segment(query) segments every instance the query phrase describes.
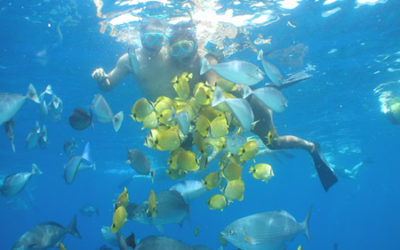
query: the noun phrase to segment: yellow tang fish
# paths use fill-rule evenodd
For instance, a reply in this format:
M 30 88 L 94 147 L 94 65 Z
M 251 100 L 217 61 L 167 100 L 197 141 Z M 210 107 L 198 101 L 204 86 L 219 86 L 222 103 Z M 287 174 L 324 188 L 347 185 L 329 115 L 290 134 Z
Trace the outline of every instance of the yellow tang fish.
M 228 128 L 229 128 L 227 121 L 224 115 L 222 115 L 215 118 L 215 119 L 211 121 L 210 126 L 211 136 L 215 138 L 226 136 L 229 132 Z
M 153 189 L 152 191 L 151 189 L 148 199 L 148 211 L 146 212 L 150 212 L 152 217 L 156 217 L 157 213 L 157 207 L 156 196 Z
M 193 137 L 193 141 L 192 143 L 196 146 L 197 150 L 198 153 L 202 154 L 206 152 L 206 145 L 203 138 L 199 132 L 195 132 Z
M 176 161 L 177 161 L 177 165 L 178 169 L 181 169 L 187 171 L 195 171 L 199 169 L 199 166 L 198 166 L 195 154 L 191 151 L 188 151 L 184 150 L 178 153 Z
M 199 233 L 199 225 L 197 225 L 194 231 L 194 236 L 197 237 Z
M 237 85 L 223 78 L 218 78 L 215 83 L 216 85 L 217 86 L 221 88 L 224 92 L 229 92 L 236 91 L 237 89 Z
M 220 173 L 217 171 L 209 173 L 207 176 L 206 175 L 204 182 L 203 180 L 203 185 L 205 185 L 207 190 L 210 190 L 215 188 L 219 186 L 220 182 Z
M 225 196 L 224 196 L 220 194 L 213 194 L 207 201 L 207 206 L 208 206 L 210 210 L 217 210 L 217 209 L 221 211 L 227 207 L 227 202 Z
M 303 248 L 300 244 L 297 248 L 297 250 L 303 250 Z
M 204 143 L 207 145 L 211 145 L 212 146 L 219 151 L 224 150 L 226 147 L 226 139 L 225 137 L 221 137 L 217 138 L 208 137 L 204 139 Z
M 199 162 L 199 170 L 202 171 L 206 170 L 208 166 L 208 156 L 206 152 L 204 152 L 203 154 L 202 152 Z
M 166 109 L 158 113 L 157 117 L 159 122 L 162 124 L 169 126 L 173 126 L 175 123 L 175 119 L 174 121 L 173 114 L 174 116 L 172 109 Z
M 240 165 L 232 161 L 231 161 L 225 166 L 223 166 L 222 171 L 223 177 L 228 181 L 239 179 L 241 178 L 242 169 Z
M 63 243 L 61 242 L 59 246 L 60 250 L 66 250 L 66 249 Z
M 196 131 L 202 136 L 205 137 L 209 134 L 210 122 L 205 116 L 201 115 L 197 118 L 197 120 L 195 124 Z
M 136 101 L 131 110 L 131 118 L 136 121 L 140 122 L 155 109 L 153 107 L 150 103 L 146 98 L 140 98 L 140 99 Z
M 208 106 L 202 108 L 200 114 L 201 115 L 205 116 L 209 121 L 211 121 L 220 116 L 223 116 L 224 114 L 224 113 L 212 107 Z
M 184 100 L 185 100 L 189 97 L 190 93 L 190 88 L 188 82 L 189 78 L 192 78 L 192 74 L 188 75 L 187 73 L 183 73 L 179 79 L 178 80 L 178 81 L 173 84 L 173 87 L 178 97 Z
M 155 112 L 153 111 L 143 119 L 143 123 L 142 130 L 145 129 L 154 129 L 158 127 L 159 125 L 157 118 L 157 116 Z
M 170 175 L 170 178 L 174 180 L 176 179 L 180 179 L 186 176 L 187 173 L 186 172 L 182 170 L 168 169 L 167 168 L 166 173 L 169 177 Z
M 244 191 L 245 187 L 244 186 L 244 182 L 240 179 L 235 179 L 237 180 L 228 181 L 228 182 L 224 190 L 224 194 L 228 200 L 229 201 L 235 200 L 242 201 L 244 196 Z
M 127 220 L 127 212 L 124 206 L 119 206 L 114 212 L 113 219 L 113 223 L 111 227 L 111 231 L 114 233 L 117 233 L 125 224 Z
M 256 141 L 254 140 L 250 140 L 243 144 L 243 147 L 240 148 L 238 153 L 239 155 L 242 159 L 248 161 L 246 160 L 254 159 L 257 154 L 258 150 L 258 146 Z
M 177 126 L 168 129 L 162 132 L 160 132 L 156 134 L 156 138 L 154 142 L 156 146 L 157 149 L 162 151 L 171 150 L 171 151 L 176 149 L 180 147 L 182 140 L 181 132 Z
M 121 206 L 126 207 L 129 203 L 129 195 L 126 187 L 124 187 L 124 191 L 120 194 L 117 200 L 115 205 L 115 209 L 116 209 Z
M 213 93 L 211 89 L 211 88 L 205 86 L 204 83 L 197 83 L 194 89 L 194 97 L 197 104 L 202 106 L 206 105 L 210 105 L 211 101 L 213 97 Z
M 157 98 L 153 105 L 156 112 L 159 113 L 165 110 L 170 110 L 173 105 L 173 100 L 170 98 L 165 96 L 161 96 Z
M 255 166 L 250 168 L 249 173 L 252 173 L 254 178 L 257 179 L 259 179 L 265 182 L 268 182 L 274 175 L 274 173 L 271 166 L 269 164 L 263 163 L 259 163 L 261 164 L 256 164 Z

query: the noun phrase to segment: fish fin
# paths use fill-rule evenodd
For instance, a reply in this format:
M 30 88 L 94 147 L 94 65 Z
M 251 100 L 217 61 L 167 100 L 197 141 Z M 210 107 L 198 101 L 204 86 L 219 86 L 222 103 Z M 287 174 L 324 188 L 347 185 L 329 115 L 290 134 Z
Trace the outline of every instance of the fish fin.
M 118 132 L 122 124 L 122 123 L 124 116 L 123 112 L 121 111 L 119 112 L 115 115 L 114 116 L 112 121 L 113 123 L 113 127 L 115 132 Z
M 262 49 L 258 52 L 257 59 L 258 61 L 259 59 L 259 61 L 263 59 L 263 50 Z
M 202 58 L 201 65 L 200 75 L 203 75 L 204 74 L 212 68 L 207 59 L 206 58 Z
M 82 154 L 82 158 L 87 161 L 90 162 L 91 162 L 90 153 L 90 144 L 88 141 L 85 146 L 84 150 Z
M 312 75 L 305 72 L 305 71 L 302 71 L 289 75 L 282 79 L 282 82 L 280 86 L 276 86 L 280 89 L 286 88 L 304 80 L 306 80 L 312 77 Z
M 76 224 L 77 226 L 77 216 L 75 215 L 66 229 L 68 233 L 69 233 L 78 238 L 79 239 L 81 239 L 81 236 L 77 229 Z
M 164 232 L 164 230 L 162 226 L 163 225 L 155 225 L 156 228 L 158 228 L 156 229 L 162 233 Z
M 329 166 L 324 157 L 320 149 L 320 145 L 317 143 L 313 143 L 315 144 L 315 148 L 311 154 L 317 172 L 322 185 L 323 185 L 325 191 L 326 191 L 338 181 L 338 179 L 333 170 Z
M 310 240 L 309 227 L 309 222 L 312 211 L 312 205 L 309 209 L 309 210 L 304 221 L 301 223 L 304 228 L 304 233 L 308 240 Z
M 43 173 L 34 162 L 32 165 L 32 174 L 36 174 L 41 175 Z
M 242 88 L 243 92 L 242 97 L 244 99 L 251 95 L 253 93 L 251 88 L 249 86 L 245 85 L 243 85 Z
M 34 84 L 29 84 L 28 91 L 26 95 L 26 97 L 39 104 L 40 102 L 39 98 L 38 98 L 36 90 L 33 85 Z

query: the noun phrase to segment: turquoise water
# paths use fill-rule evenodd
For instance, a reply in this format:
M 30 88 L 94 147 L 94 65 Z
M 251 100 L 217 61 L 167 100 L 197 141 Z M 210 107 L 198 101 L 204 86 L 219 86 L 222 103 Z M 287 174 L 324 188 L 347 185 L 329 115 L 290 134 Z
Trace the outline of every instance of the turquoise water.
M 206 202 L 208 194 L 190 202 L 191 223 L 185 221 L 182 228 L 174 224 L 164 226 L 164 233 L 153 227 L 129 221 L 122 230 L 124 236 L 134 232 L 138 239 L 151 235 L 164 235 L 178 239 L 190 244 L 203 244 L 213 249 L 219 248 L 218 234 L 223 228 L 238 218 L 259 212 L 285 209 L 299 221 L 303 220 L 309 208 L 313 206 L 310 227 L 311 241 L 299 234 L 287 249 L 296 249 L 300 243 L 304 249 L 334 249 L 335 242 L 339 249 L 398 249 L 397 241 L 399 218 L 398 149 L 400 145 L 398 127 L 392 125 L 381 111 L 379 98 L 372 90 L 381 83 L 398 80 L 400 76 L 399 50 L 400 26 L 399 2 L 394 0 L 374 5 L 362 5 L 356 8 L 356 1 L 340 1 L 324 5 L 322 1 L 302 1 L 296 8 L 289 10 L 276 3 L 271 6 L 274 11 L 291 15 L 281 15 L 279 21 L 249 29 L 253 41 L 259 33 L 272 38 L 272 45 L 265 44 L 256 47 L 275 51 L 300 43 L 308 46 L 302 67 L 284 65 L 277 59 L 272 59 L 285 75 L 308 67 L 313 78 L 282 91 L 289 101 L 289 106 L 285 112 L 275 115 L 274 121 L 280 135 L 291 134 L 320 143 L 327 158 L 333 165 L 350 169 L 359 162 L 364 162 L 355 180 L 339 178 L 339 182 L 326 193 L 317 178 L 313 178 L 314 170 L 311 158 L 304 151 L 292 150 L 293 159 L 280 155 L 278 160 L 270 156 L 258 158 L 257 162 L 265 161 L 273 166 L 275 177 L 267 184 L 254 179 L 243 170 L 243 179 L 246 183 L 245 200 L 229 205 L 223 212 L 207 210 Z M 16 152 L 12 152 L 6 133 L 0 133 L 0 175 L 4 177 L 15 172 L 30 171 L 32 163 L 36 163 L 45 174 L 33 177 L 24 190 L 13 199 L 0 197 L 0 249 L 9 249 L 20 236 L 38 223 L 54 221 L 66 226 L 74 215 L 78 214 L 78 229 L 83 237 L 80 241 L 68 234 L 63 242 L 67 249 L 97 249 L 107 242 L 101 237 L 100 227 L 112 224 L 113 204 L 121 191 L 120 183 L 133 173 L 125 162 L 127 148 L 138 148 L 147 154 L 155 167 L 164 167 L 169 154 L 145 148 L 143 144 L 147 131 L 141 129 L 141 124 L 132 121 L 128 115 L 134 102 L 144 95 L 130 76 L 111 92 L 103 94 L 115 113 L 121 110 L 126 114 L 120 132 L 114 133 L 111 124 L 94 123 L 94 128 L 83 131 L 73 130 L 68 123 L 68 117 L 76 106 L 88 109 L 94 95 L 101 92 L 90 75 L 94 69 L 101 66 L 108 71 L 114 66 L 119 56 L 127 51 L 129 45 L 109 35 L 109 29 L 103 35 L 99 30 L 99 22 L 105 20 L 96 15 L 96 8 L 92 1 L 64 1 L 33 3 L 29 1 L 11 2 L 3 1 L 0 5 L 0 30 L 3 35 L 0 44 L 0 92 L 25 93 L 30 82 L 41 93 L 49 83 L 63 102 L 62 120 L 56 123 L 47 118 L 40 122 L 47 126 L 49 142 L 46 149 L 25 149 L 25 138 L 40 119 L 39 106 L 28 100 L 16 115 L 14 132 Z M 72 186 L 63 181 L 63 167 L 69 159 L 63 153 L 63 142 L 77 138 L 78 148 L 74 154 L 79 154 L 88 140 L 91 145 L 91 153 L 97 169 L 80 173 Z M 138 203 L 146 200 L 150 189 L 157 192 L 167 189 L 176 182 L 162 178 L 153 184 L 147 179 L 137 179 L 128 185 L 130 200 Z M 261 67 L 254 52 L 246 48 L 226 60 L 239 59 L 249 61 Z M 89 217 L 80 215 L 79 210 L 86 202 L 98 207 L 101 215 Z M 257 14 L 254 9 L 247 9 L 221 2 L 223 9 L 235 8 L 235 16 L 246 13 Z M 124 10 L 109 1 L 103 6 L 108 13 Z M 320 15 L 339 6 L 338 12 L 326 17 Z M 201 230 L 196 238 L 193 233 L 197 224 Z M 229 244 L 223 249 L 237 249 Z M 115 29 L 120 30 L 129 25 L 121 25 Z

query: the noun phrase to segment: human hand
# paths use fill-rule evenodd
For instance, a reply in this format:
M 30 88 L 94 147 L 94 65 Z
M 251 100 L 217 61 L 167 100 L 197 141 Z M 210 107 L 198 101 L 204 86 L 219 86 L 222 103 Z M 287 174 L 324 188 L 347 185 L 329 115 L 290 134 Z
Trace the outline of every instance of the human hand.
M 109 82 L 108 76 L 105 72 L 103 68 L 98 68 L 94 70 L 91 76 L 97 81 L 100 88 L 108 87 L 110 84 L 110 80 Z

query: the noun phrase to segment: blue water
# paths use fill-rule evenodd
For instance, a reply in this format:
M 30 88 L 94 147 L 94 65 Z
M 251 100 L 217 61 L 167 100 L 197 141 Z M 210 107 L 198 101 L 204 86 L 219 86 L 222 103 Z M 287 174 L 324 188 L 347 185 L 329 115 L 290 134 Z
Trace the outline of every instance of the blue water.
M 270 162 L 276 175 L 268 184 L 255 180 L 244 170 L 243 177 L 246 184 L 245 199 L 241 202 L 234 202 L 222 212 L 209 210 L 206 205 L 208 194 L 190 202 L 191 224 L 186 220 L 182 228 L 175 224 L 165 225 L 162 233 L 150 226 L 129 221 L 121 231 L 126 235 L 133 231 L 138 239 L 151 235 L 164 235 L 178 239 L 190 244 L 203 244 L 213 249 L 219 248 L 218 234 L 221 230 L 235 219 L 258 212 L 285 209 L 299 221 L 303 220 L 309 208 L 313 207 L 310 225 L 311 241 L 299 234 L 287 249 L 296 249 L 300 243 L 304 249 L 332 249 L 336 242 L 339 249 L 398 249 L 400 197 L 398 177 L 400 173 L 398 155 L 400 144 L 399 128 L 391 124 L 380 110 L 380 104 L 372 89 L 381 83 L 400 79 L 400 71 L 387 72 L 388 65 L 376 62 L 377 55 L 400 52 L 400 1 L 388 0 L 387 3 L 355 8 L 355 1 L 339 1 L 333 5 L 341 7 L 341 11 L 327 18 L 321 17 L 321 13 L 329 8 L 320 2 L 306 1 L 290 12 L 290 16 L 268 26 L 260 28 L 257 32 L 274 36 L 273 49 L 281 49 L 297 43 L 302 43 L 310 47 L 303 63 L 317 66 L 311 79 L 282 91 L 289 101 L 289 109 L 273 118 L 280 135 L 291 134 L 321 143 L 323 151 L 335 165 L 350 168 L 362 160 L 366 162 L 355 180 L 342 179 L 326 193 L 316 178 L 312 178 L 314 171 L 311 158 L 304 151 L 292 150 L 293 158 L 280 157 L 280 162 L 270 156 L 256 160 Z M 60 123 L 45 119 L 43 123 L 47 126 L 49 143 L 46 149 L 27 150 L 24 145 L 26 137 L 39 119 L 39 106 L 28 100 L 15 118 L 15 137 L 16 153 L 12 152 L 5 132 L 0 133 L 0 176 L 6 176 L 12 173 L 31 170 L 31 163 L 36 163 L 44 174 L 32 178 L 23 192 L 10 200 L 0 196 L 0 249 L 9 249 L 20 236 L 38 223 L 54 221 L 66 226 L 74 215 L 78 214 L 78 229 L 83 237 L 80 241 L 68 234 L 63 242 L 67 249 L 97 249 L 107 242 L 101 237 L 100 227 L 112 224 L 113 203 L 122 190 L 117 186 L 128 176 L 106 173 L 107 169 L 130 169 L 125 163 L 127 148 L 141 148 L 157 165 L 164 165 L 168 155 L 145 148 L 143 142 L 147 132 L 140 129 L 142 125 L 131 120 L 128 115 L 134 102 L 143 95 L 130 76 L 110 93 L 102 93 L 114 111 L 124 110 L 125 119 L 119 133 L 114 133 L 111 124 L 94 123 L 94 128 L 83 131 L 73 130 L 68 123 L 68 116 L 76 106 L 87 108 L 95 94 L 100 92 L 90 74 L 96 68 L 100 66 L 110 71 L 121 54 L 126 52 L 127 46 L 117 42 L 111 37 L 100 33 L 94 4 L 90 1 L 76 1 L 59 1 L 53 4 L 43 1 L 43 6 L 25 1 L 18 3 L 2 1 L 0 5 L 0 32 L 2 36 L 0 43 L 0 92 L 25 93 L 30 82 L 40 93 L 49 83 L 64 103 L 63 117 Z M 91 151 L 97 170 L 80 173 L 73 185 L 67 185 L 62 178 L 64 165 L 68 159 L 63 153 L 63 142 L 77 138 L 79 148 L 75 152 L 82 152 L 85 141 L 91 142 Z M 153 184 L 147 180 L 137 180 L 128 185 L 131 201 L 139 203 L 146 199 L 151 188 L 158 192 L 166 189 L 175 182 L 168 180 L 161 180 Z M 79 214 L 79 208 L 86 203 L 94 204 L 101 211 L 99 216 L 86 217 Z M 62 40 L 57 32 L 57 24 L 62 22 L 67 15 L 78 20 L 78 25 L 62 25 Z M 233 57 L 257 63 L 254 54 L 245 51 Z M 196 238 L 192 232 L 197 224 L 201 230 Z M 292 72 L 289 67 L 279 66 L 284 74 Z M 48 6 L 59 10 L 56 14 L 46 11 Z M 290 20 L 298 27 L 292 28 L 286 24 Z M 68 6 L 74 6 L 74 12 L 68 12 Z M 331 49 L 337 49 L 337 53 L 327 54 Z M 224 249 L 237 249 L 229 244 Z

